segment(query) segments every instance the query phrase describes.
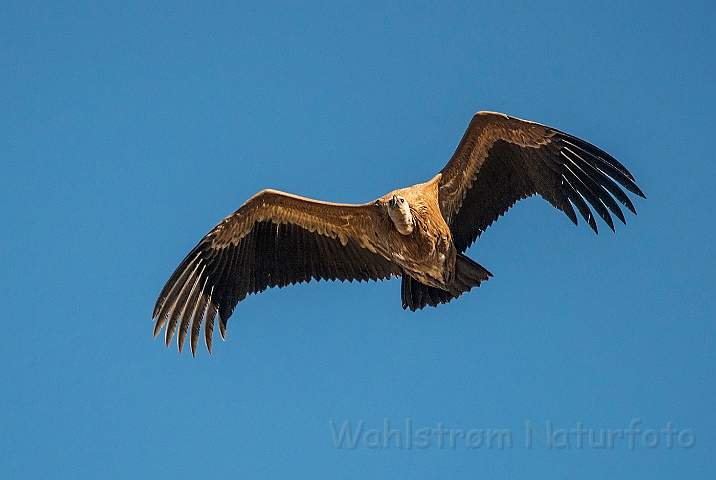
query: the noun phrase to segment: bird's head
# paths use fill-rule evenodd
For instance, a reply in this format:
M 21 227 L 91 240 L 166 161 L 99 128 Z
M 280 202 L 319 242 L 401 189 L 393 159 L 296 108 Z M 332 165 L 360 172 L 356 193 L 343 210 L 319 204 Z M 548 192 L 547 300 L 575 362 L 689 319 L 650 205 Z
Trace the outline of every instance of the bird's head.
M 400 233 L 404 235 L 409 235 L 414 230 L 414 220 L 408 202 L 403 196 L 393 195 L 388 202 L 388 212 L 391 219 Z

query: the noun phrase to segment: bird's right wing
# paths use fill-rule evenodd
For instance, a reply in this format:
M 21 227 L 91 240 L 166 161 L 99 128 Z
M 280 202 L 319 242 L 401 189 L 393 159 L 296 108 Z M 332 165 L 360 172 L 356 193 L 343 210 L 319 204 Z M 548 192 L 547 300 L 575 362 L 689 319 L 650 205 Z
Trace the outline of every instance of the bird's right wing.
M 190 326 L 191 352 L 195 353 L 202 321 L 205 317 L 205 342 L 211 354 L 214 321 L 217 316 L 221 334 L 225 339 L 226 323 L 237 304 L 249 294 L 260 292 L 268 288 L 309 281 L 313 279 L 361 281 L 384 279 L 402 274 L 400 268 L 381 254 L 372 240 L 379 217 L 376 204 L 352 205 L 321 202 L 272 190 L 264 190 L 253 197 L 209 232 L 181 263 L 165 285 L 157 300 L 153 314 L 155 320 L 154 337 L 158 335 L 163 326 L 167 325 L 165 338 L 168 347 L 178 325 L 179 331 L 177 340 L 180 353 Z

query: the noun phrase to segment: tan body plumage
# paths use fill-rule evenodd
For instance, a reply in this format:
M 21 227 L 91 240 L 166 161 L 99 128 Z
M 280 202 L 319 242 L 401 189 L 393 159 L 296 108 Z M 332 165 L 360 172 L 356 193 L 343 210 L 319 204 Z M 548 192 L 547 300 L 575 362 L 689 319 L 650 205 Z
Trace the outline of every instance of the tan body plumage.
M 162 290 L 154 308 L 155 337 L 166 323 L 167 346 L 177 328 L 180 352 L 189 333 L 194 354 L 203 321 L 207 348 L 211 351 L 214 322 L 217 317 L 223 338 L 227 321 L 236 306 L 248 294 L 314 279 L 337 280 L 376 280 L 402 276 L 403 308 L 417 309 L 448 302 L 492 276 L 487 270 L 462 254 L 486 228 L 517 201 L 538 193 L 577 224 L 574 206 L 596 233 L 597 227 L 588 202 L 613 231 L 612 213 L 624 223 L 625 219 L 614 198 L 636 214 L 633 204 L 617 183 L 636 195 L 644 196 L 625 167 L 607 153 L 582 140 L 546 126 L 491 112 L 476 113 L 452 158 L 439 174 L 428 182 L 393 191 L 372 202 L 360 205 L 322 202 L 272 190 L 261 191 L 212 229 L 182 262 Z
M 381 210 L 388 210 L 389 201 L 395 197 L 399 200 L 404 199 L 412 215 L 413 226 L 401 232 L 400 224 L 391 218 L 391 222 L 381 222 L 375 227 L 376 237 L 389 254 L 391 259 L 413 278 L 426 285 L 448 290 L 454 275 L 456 253 L 449 227 L 442 216 L 437 200 L 440 174 L 429 182 L 394 191 L 376 201 Z

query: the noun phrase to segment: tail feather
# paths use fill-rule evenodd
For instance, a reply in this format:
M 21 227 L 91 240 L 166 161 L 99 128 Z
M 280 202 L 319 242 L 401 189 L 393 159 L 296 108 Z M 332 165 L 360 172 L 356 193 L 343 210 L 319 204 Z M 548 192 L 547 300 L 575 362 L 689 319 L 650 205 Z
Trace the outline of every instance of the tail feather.
M 401 296 L 403 309 L 409 308 L 412 312 L 429 305 L 434 307 L 442 303 L 446 303 L 477 286 L 482 282 L 487 280 L 493 275 L 483 267 L 466 256 L 458 253 L 456 259 L 454 280 L 449 290 L 444 290 L 423 284 L 406 274 L 402 276 Z

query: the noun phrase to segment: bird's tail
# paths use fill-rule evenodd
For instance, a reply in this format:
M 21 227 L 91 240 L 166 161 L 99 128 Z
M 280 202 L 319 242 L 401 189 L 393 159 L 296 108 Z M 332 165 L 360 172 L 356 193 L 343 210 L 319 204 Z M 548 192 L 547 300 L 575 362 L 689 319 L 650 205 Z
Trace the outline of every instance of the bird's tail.
M 404 273 L 402 277 L 401 293 L 403 310 L 408 308 L 412 311 L 424 308 L 427 304 L 434 307 L 439 304 L 448 302 L 475 287 L 479 286 L 482 281 L 486 281 L 492 274 L 483 267 L 466 256 L 458 253 L 456 257 L 455 272 L 455 278 L 449 290 L 444 290 L 424 284 Z

